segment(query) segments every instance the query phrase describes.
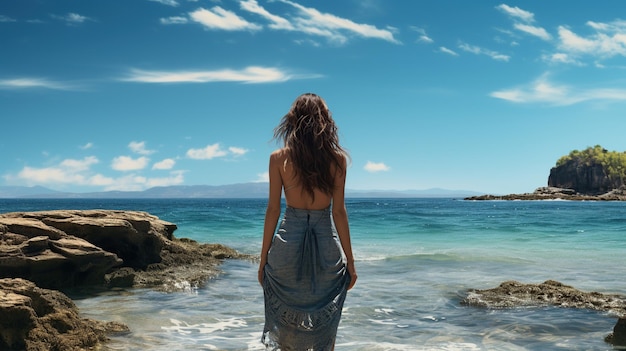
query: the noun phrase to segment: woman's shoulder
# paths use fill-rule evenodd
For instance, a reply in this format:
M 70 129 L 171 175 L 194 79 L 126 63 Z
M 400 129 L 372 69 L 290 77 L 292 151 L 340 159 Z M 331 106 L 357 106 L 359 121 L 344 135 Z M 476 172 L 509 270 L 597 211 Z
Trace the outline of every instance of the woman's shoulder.
M 276 163 L 278 164 L 282 164 L 286 161 L 288 156 L 286 148 L 282 148 L 273 151 L 270 156 L 270 162 Z

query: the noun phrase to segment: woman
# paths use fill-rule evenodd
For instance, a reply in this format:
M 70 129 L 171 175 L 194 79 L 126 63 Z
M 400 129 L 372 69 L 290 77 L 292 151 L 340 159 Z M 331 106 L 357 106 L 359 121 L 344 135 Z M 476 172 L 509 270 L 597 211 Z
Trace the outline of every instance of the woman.
M 274 131 L 274 138 L 284 141 L 284 147 L 271 153 L 269 164 L 269 199 L 266 212 L 258 278 L 264 290 L 265 306 L 265 324 L 262 341 L 269 349 L 285 351 L 328 351 L 334 349 L 335 337 L 347 291 L 353 287 L 357 279 L 351 246 L 347 212 L 344 201 L 347 155 L 338 142 L 337 128 L 323 99 L 315 94 L 308 93 L 299 96 Z M 281 192 L 283 188 L 287 207 L 279 229 L 275 232 L 281 209 Z

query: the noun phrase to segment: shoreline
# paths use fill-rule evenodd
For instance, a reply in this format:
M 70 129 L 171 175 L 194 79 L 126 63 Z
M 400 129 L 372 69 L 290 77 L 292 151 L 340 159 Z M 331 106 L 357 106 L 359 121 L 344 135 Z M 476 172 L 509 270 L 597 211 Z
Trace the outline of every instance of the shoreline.
M 626 188 L 615 189 L 606 193 L 598 194 L 582 194 L 570 189 L 550 187 L 541 187 L 530 193 L 513 194 L 503 195 L 490 195 L 490 194 L 467 197 L 463 200 L 478 201 L 502 200 L 506 201 L 523 200 L 531 201 L 552 200 L 583 201 L 626 201 Z

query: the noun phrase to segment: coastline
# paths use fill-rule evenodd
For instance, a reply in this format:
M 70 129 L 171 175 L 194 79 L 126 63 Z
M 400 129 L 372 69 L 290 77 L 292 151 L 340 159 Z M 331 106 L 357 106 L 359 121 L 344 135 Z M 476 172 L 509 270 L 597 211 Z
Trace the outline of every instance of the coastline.
M 529 201 L 544 200 L 557 200 L 580 201 L 626 201 L 626 191 L 624 188 L 616 189 L 606 193 L 598 194 L 582 194 L 570 189 L 551 187 L 541 187 L 530 193 L 500 195 L 490 195 L 490 194 L 474 196 L 463 198 L 466 200 L 477 201 L 502 200 L 506 201 L 517 200 L 525 200 Z

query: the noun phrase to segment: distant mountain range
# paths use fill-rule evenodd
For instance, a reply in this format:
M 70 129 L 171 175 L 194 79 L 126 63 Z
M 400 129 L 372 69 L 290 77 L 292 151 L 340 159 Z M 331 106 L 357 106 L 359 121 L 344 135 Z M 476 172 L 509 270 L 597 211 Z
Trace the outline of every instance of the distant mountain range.
M 85 198 L 133 198 L 137 199 L 146 198 L 262 198 L 267 197 L 268 183 L 243 183 L 217 186 L 201 185 L 155 187 L 141 191 L 114 191 L 81 193 L 61 192 L 38 186 L 32 187 L 10 186 L 0 186 L 0 198 L 61 198 L 65 199 L 72 198 L 80 199 Z M 472 191 L 432 188 L 434 189 L 397 191 L 389 190 L 346 190 L 346 197 L 359 198 L 429 198 L 433 197 L 456 198 L 483 195 L 482 193 Z

